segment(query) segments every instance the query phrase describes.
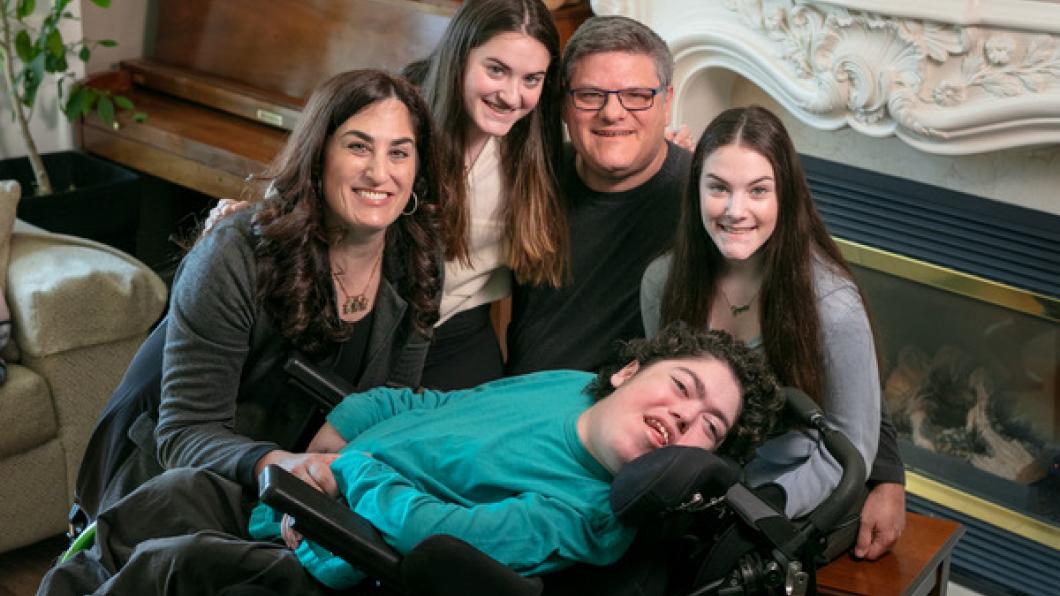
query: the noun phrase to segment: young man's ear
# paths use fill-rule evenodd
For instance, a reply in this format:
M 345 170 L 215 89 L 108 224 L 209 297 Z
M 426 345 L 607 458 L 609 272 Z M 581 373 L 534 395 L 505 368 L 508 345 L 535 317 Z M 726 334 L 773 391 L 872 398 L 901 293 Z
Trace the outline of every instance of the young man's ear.
M 639 362 L 635 360 L 630 362 L 617 372 L 613 373 L 610 379 L 612 387 L 616 389 L 635 375 L 639 369 Z

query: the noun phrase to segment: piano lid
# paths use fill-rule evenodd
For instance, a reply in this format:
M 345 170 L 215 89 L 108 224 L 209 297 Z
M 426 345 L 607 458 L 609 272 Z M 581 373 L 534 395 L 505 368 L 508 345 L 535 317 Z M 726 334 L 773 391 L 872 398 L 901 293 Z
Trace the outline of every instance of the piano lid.
M 148 30 L 145 58 L 123 63 L 120 70 L 91 76 L 90 84 L 126 95 L 149 117 L 142 123 L 134 122 L 128 113 L 120 114 L 112 127 L 91 116 L 84 118 L 78 128 L 79 145 L 85 150 L 214 197 L 238 197 L 245 188 L 244 178 L 260 172 L 278 152 L 312 89 L 334 74 L 354 68 L 377 67 L 396 72 L 407 63 L 425 57 L 436 44 L 460 2 L 456 0 L 154 0 Z M 560 8 L 553 13 L 564 40 L 591 12 L 586 1 Z
M 459 2 L 443 0 L 159 0 L 153 44 L 149 44 L 149 58 L 130 64 L 135 82 L 192 101 L 291 130 L 294 118 L 313 88 L 334 74 L 354 68 L 375 67 L 396 72 L 408 63 L 426 56 L 435 46 Z

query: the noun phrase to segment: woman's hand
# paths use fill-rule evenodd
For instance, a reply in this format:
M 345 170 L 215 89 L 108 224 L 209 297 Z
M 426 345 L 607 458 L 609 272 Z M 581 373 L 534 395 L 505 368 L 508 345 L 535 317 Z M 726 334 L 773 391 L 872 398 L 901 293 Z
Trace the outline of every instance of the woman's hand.
M 261 472 L 267 465 L 276 464 L 302 480 L 314 488 L 332 497 L 338 496 L 338 489 L 336 481 L 329 465 L 340 456 L 336 453 L 312 453 L 296 454 L 280 450 L 274 450 L 267 454 L 258 461 L 255 467 L 255 474 L 259 476 Z
M 678 127 L 668 127 L 665 132 L 665 139 L 684 149 L 690 151 L 694 151 L 696 142 L 692 139 L 690 131 L 687 125 L 682 124 Z
M 307 452 L 326 453 L 337 453 L 348 443 L 329 422 L 325 422 L 315 435 L 306 449 Z

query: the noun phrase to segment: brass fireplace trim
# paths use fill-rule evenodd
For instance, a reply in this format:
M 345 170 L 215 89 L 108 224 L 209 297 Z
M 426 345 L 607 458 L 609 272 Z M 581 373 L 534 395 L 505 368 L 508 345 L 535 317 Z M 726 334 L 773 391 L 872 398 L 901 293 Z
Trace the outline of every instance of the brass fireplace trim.
M 1060 299 L 1013 287 L 1002 283 L 839 238 L 834 238 L 848 262 L 937 288 L 1055 322 L 1060 322 Z
M 908 492 L 974 518 L 981 520 L 1035 542 L 1060 550 L 1060 528 L 1048 524 L 932 479 L 916 472 L 906 470 L 906 488 Z

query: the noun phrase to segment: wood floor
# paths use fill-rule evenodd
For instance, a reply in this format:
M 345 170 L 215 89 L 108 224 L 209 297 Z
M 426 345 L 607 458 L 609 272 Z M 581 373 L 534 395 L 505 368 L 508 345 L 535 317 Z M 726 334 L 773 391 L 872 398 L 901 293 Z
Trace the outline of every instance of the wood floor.
M 33 596 L 44 574 L 52 565 L 56 559 L 65 549 L 67 545 L 67 539 L 63 534 L 20 549 L 6 553 L 0 554 L 0 596 Z

